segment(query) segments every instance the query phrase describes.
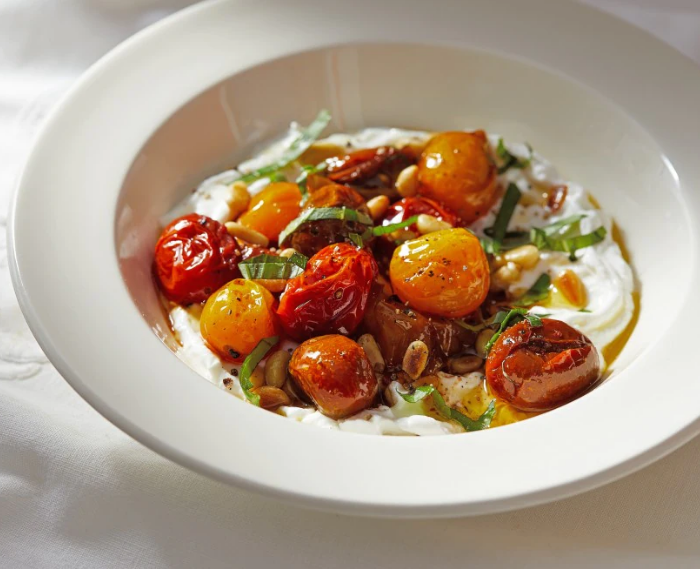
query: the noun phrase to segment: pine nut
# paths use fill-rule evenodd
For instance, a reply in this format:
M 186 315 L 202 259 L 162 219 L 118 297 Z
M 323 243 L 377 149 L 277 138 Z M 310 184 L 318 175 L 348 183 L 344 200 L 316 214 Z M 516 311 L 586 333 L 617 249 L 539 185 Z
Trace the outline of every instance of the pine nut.
M 575 308 L 582 308 L 586 306 L 587 302 L 587 292 L 584 284 L 579 277 L 574 271 L 567 269 L 558 275 L 554 280 L 554 285 Z
M 530 244 L 524 245 L 511 250 L 504 253 L 503 257 L 505 261 L 514 263 L 525 269 L 530 269 L 536 266 L 539 261 L 540 255 L 538 248 L 535 245 Z
M 254 387 L 260 387 L 265 385 L 265 374 L 263 369 L 261 366 L 257 366 L 253 371 L 250 376 L 250 380 Z
M 418 339 L 409 345 L 405 353 L 402 364 L 403 371 L 413 380 L 415 380 L 419 378 L 425 369 L 427 364 L 429 353 L 427 345 Z
M 289 405 L 291 401 L 288 395 L 283 390 L 276 387 L 266 386 L 263 386 L 252 389 L 251 392 L 260 396 L 260 407 L 267 409 L 274 409 L 280 406 Z
M 228 232 L 233 236 L 249 243 L 259 245 L 266 248 L 269 244 L 269 241 L 267 237 L 260 233 L 237 222 L 226 222 L 225 226 Z
M 416 224 L 418 230 L 422 235 L 452 228 L 451 224 L 443 220 L 439 220 L 435 217 L 427 214 L 419 214 Z
M 265 367 L 265 381 L 268 386 L 279 388 L 283 387 L 287 379 L 288 364 L 291 358 L 291 354 L 285 350 L 278 350 L 268 358 Z
M 410 197 L 415 196 L 417 192 L 418 182 L 417 176 L 418 172 L 418 167 L 415 165 L 411 165 L 401 171 L 396 180 L 395 185 L 397 192 L 403 197 Z
M 521 272 L 520 266 L 512 262 L 507 262 L 506 264 L 495 271 L 492 276 L 491 281 L 493 286 L 498 289 L 506 289 L 511 284 L 515 282 L 520 278 Z
M 481 358 L 487 358 L 486 346 L 493 336 L 495 332 L 491 328 L 487 328 L 482 330 L 477 337 L 475 344 L 475 349 L 478 354 Z
M 256 283 L 264 287 L 269 291 L 273 293 L 278 293 L 283 292 L 285 288 L 288 281 L 285 279 L 251 279 Z
M 227 201 L 230 209 L 230 215 L 232 219 L 235 219 L 247 209 L 251 199 L 251 197 L 249 193 L 247 183 L 240 181 L 233 182 L 231 189 L 231 199 Z
M 376 221 L 376 220 L 381 218 L 386 212 L 388 208 L 390 203 L 389 198 L 385 195 L 379 195 L 369 200 L 366 204 L 370 214 L 371 218 Z
M 452 358 L 448 361 L 448 367 L 451 373 L 458 375 L 464 375 L 477 370 L 483 365 L 483 359 L 476 355 L 467 355 L 462 357 Z
M 299 253 L 293 248 L 287 248 L 283 250 L 279 253 L 279 257 L 289 258 L 293 256 L 294 254 Z
M 375 372 L 382 373 L 385 368 L 385 362 L 378 345 L 372 334 L 364 334 L 358 338 L 357 342 L 364 350 Z
M 418 236 L 414 232 L 407 229 L 398 229 L 390 234 L 391 239 L 398 242 L 404 242 L 415 238 Z

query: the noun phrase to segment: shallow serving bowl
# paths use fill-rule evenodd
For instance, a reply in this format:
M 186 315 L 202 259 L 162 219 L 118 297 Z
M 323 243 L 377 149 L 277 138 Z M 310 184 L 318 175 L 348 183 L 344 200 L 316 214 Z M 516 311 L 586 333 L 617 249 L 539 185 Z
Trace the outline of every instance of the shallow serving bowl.
M 566 496 L 617 478 L 655 460 L 695 435 L 700 425 L 700 382 L 694 366 L 700 305 L 691 293 L 699 289 L 697 248 L 700 210 L 698 143 L 700 74 L 690 61 L 639 30 L 589 8 L 557 0 L 453 0 L 444 2 L 285 0 L 212 1 L 191 8 L 137 35 L 99 62 L 56 109 L 37 140 L 16 194 L 9 225 L 14 284 L 27 320 L 47 355 L 70 384 L 105 417 L 156 452 L 221 480 L 314 507 L 338 511 L 401 516 L 447 516 L 506 510 Z M 642 298 L 638 325 L 604 385 L 565 407 L 521 423 L 476 433 L 430 438 L 395 438 L 348 434 L 303 425 L 243 403 L 199 377 L 172 354 L 172 338 L 151 282 L 150 267 L 160 216 L 186 195 L 196 182 L 248 155 L 256 145 L 282 132 L 291 120 L 307 122 L 324 106 L 333 113 L 332 129 L 345 131 L 373 125 L 432 129 L 484 128 L 513 140 L 527 140 L 567 176 L 584 184 L 615 218 L 630 252 Z

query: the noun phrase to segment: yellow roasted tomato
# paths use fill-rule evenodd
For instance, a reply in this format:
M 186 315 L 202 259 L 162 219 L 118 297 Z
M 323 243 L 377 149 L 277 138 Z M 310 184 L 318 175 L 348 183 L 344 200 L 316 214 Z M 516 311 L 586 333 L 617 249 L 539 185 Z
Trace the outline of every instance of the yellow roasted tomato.
M 200 324 L 201 334 L 211 349 L 227 361 L 240 362 L 253 350 L 260 340 L 277 335 L 278 327 L 275 311 L 275 298 L 267 289 L 250 280 L 234 279 L 210 296 L 205 305 L 201 315 Z
M 276 242 L 280 233 L 285 229 L 287 225 L 299 215 L 300 211 L 301 193 L 297 184 L 286 182 L 278 182 L 270 184 L 262 191 L 251 199 L 248 210 L 242 214 L 238 221 L 242 224 L 264 235 L 271 241 Z
M 401 299 L 419 312 L 452 318 L 465 316 L 478 308 L 484 300 L 489 290 L 490 280 L 489 264 L 478 238 L 464 228 L 455 228 L 429 233 L 419 238 L 407 241 L 395 250 L 390 265 L 390 279 L 394 291 Z
M 469 132 L 446 132 L 438 134 L 430 140 L 422 153 L 418 166 L 418 193 L 439 202 L 458 214 L 465 224 L 469 224 L 486 214 L 493 205 L 497 197 L 496 175 L 498 171 L 489 156 L 487 148 L 487 138 L 483 131 Z

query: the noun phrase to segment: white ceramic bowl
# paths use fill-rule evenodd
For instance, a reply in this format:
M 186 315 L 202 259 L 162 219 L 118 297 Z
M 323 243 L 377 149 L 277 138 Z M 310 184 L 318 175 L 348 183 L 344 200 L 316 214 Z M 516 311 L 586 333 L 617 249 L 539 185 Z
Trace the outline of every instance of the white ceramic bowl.
M 47 355 L 70 384 L 103 415 L 144 444 L 182 464 L 225 481 L 317 508 L 379 515 L 434 516 L 472 514 L 509 509 L 567 496 L 625 475 L 670 451 L 698 432 L 700 385 L 694 359 L 700 303 L 688 293 L 699 288 L 697 249 L 700 207 L 698 146 L 700 74 L 689 60 L 642 32 L 592 9 L 558 0 L 480 0 L 443 2 L 286 0 L 213 1 L 189 9 L 142 32 L 112 52 L 88 72 L 48 120 L 29 158 L 10 216 L 10 247 L 15 288 L 28 322 Z M 247 155 L 253 145 L 284 130 L 291 120 L 308 121 L 322 106 L 332 110 L 334 130 L 350 130 L 373 124 L 440 129 L 479 127 L 531 143 L 569 178 L 582 182 L 616 218 L 630 250 L 642 297 L 638 325 L 606 384 L 567 406 L 518 424 L 482 432 L 434 438 L 389 438 L 334 432 L 300 424 L 243 403 L 193 373 L 167 349 L 174 343 L 156 299 L 149 269 L 160 216 L 183 197 L 197 181 Z

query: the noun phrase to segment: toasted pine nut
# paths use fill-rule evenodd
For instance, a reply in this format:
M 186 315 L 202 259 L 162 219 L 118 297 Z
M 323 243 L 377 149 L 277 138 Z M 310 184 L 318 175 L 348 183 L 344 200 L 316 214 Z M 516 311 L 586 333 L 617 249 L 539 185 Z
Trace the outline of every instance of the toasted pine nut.
M 403 197 L 411 197 L 417 194 L 418 181 L 417 177 L 418 171 L 418 167 L 415 165 L 411 165 L 400 172 L 396 180 L 395 185 L 397 192 Z
M 435 217 L 427 214 L 419 214 L 416 224 L 418 230 L 422 235 L 438 231 L 452 228 L 451 224 L 443 220 L 439 220 Z
M 428 360 L 429 352 L 427 345 L 418 339 L 409 345 L 405 353 L 402 364 L 402 368 L 413 381 L 419 378 L 425 369 Z
M 250 380 L 254 387 L 260 387 L 265 385 L 265 374 L 263 369 L 261 366 L 257 366 L 253 371 L 250 376 Z
M 398 229 L 390 234 L 391 239 L 395 241 L 404 242 L 413 239 L 417 237 L 415 233 L 407 229 Z
M 358 338 L 357 342 L 364 350 L 375 372 L 382 373 L 385 368 L 385 362 L 375 338 L 370 334 L 364 334 Z
M 520 266 L 512 262 L 507 262 L 505 265 L 496 270 L 491 279 L 492 285 L 497 289 L 505 289 L 520 278 L 521 270 Z
M 280 388 L 268 386 L 263 386 L 257 387 L 250 391 L 260 396 L 260 407 L 267 409 L 274 409 L 283 405 L 289 405 L 291 402 L 290 397 Z
M 587 303 L 587 292 L 585 286 L 578 275 L 574 271 L 567 269 L 554 278 L 554 285 L 574 307 L 579 308 L 585 307 Z
M 503 257 L 505 261 L 514 263 L 525 269 L 530 269 L 536 266 L 539 261 L 540 255 L 538 248 L 535 245 L 530 244 L 524 245 L 511 250 L 504 253 Z
M 227 201 L 230 209 L 230 215 L 232 219 L 235 219 L 247 209 L 251 199 L 251 197 L 249 193 L 247 183 L 240 181 L 233 182 L 231 189 L 231 199 Z
M 486 346 L 493 336 L 495 332 L 491 328 L 486 328 L 480 332 L 476 339 L 475 346 L 476 351 L 481 358 L 486 358 L 487 355 L 486 350 Z
M 287 350 L 278 350 L 268 358 L 265 367 L 265 381 L 268 386 L 279 388 L 283 387 L 287 379 L 288 364 L 291 356 Z
M 293 248 L 287 248 L 278 253 L 280 257 L 289 258 L 293 256 L 293 255 L 298 252 Z
M 285 288 L 288 281 L 285 279 L 253 279 L 253 283 L 254 282 L 264 287 L 269 291 L 273 293 L 278 293 L 283 292 Z
M 269 241 L 267 237 L 260 233 L 237 222 L 226 222 L 225 226 L 228 232 L 233 236 L 249 243 L 259 245 L 266 248 L 269 244 Z
M 448 367 L 451 373 L 458 375 L 463 375 L 478 370 L 483 364 L 483 359 L 476 355 L 467 355 L 462 357 L 452 358 L 448 361 Z
M 389 206 L 389 198 L 385 195 L 378 195 L 371 199 L 366 204 L 370 214 L 371 218 L 376 221 L 378 219 L 382 217 L 387 210 Z

